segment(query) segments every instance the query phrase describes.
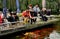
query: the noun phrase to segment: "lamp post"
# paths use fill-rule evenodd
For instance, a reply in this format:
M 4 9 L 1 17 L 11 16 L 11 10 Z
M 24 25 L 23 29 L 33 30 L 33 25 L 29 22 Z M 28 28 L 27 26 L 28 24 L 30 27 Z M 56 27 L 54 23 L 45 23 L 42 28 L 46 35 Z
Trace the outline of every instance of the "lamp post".
M 46 0 L 42 0 L 42 8 L 46 8 Z
M 3 13 L 6 18 L 6 12 L 7 14 L 6 10 L 7 12 L 6 4 L 6 0 L 3 0 Z
M 16 1 L 17 13 L 20 13 L 19 4 L 19 0 L 16 0 Z

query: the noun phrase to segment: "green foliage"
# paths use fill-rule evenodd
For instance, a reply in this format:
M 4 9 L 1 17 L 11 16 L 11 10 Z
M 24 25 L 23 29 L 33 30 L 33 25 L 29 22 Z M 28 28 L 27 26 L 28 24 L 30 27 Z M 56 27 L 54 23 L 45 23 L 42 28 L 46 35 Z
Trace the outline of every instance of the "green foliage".
M 20 6 L 21 11 L 25 10 L 29 4 L 32 4 L 33 6 L 37 4 L 39 4 L 40 9 L 42 9 L 42 0 L 19 0 Z M 53 11 L 54 14 L 57 10 L 58 9 L 60 9 L 60 0 L 46 0 L 46 8 L 48 9 L 52 9 Z M 7 0 L 7 5 L 6 5 L 8 9 L 10 9 L 14 11 L 16 10 L 16 2 L 15 1 L 17 0 Z M 3 0 L 0 0 L 0 8 L 3 8 Z M 55 12 L 54 13 L 54 11 L 55 11 Z

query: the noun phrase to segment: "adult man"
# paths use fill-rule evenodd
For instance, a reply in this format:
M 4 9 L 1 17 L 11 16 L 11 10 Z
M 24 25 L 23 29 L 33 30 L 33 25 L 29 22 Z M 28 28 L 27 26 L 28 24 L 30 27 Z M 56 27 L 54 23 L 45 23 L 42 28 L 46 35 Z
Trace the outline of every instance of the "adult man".
M 34 13 L 34 17 L 36 17 L 40 12 L 39 6 L 37 5 L 36 4 L 33 8 Z M 37 18 L 35 18 L 34 20 L 34 24 L 36 22 Z
M 35 11 L 34 16 L 38 16 L 37 15 L 40 11 L 39 7 L 40 6 L 36 5 L 33 7 L 34 13 Z

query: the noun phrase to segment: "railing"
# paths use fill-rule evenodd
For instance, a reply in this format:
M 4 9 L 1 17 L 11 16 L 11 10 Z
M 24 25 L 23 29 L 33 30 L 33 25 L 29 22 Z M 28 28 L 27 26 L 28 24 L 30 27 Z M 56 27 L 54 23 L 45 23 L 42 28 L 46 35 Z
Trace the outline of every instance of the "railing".
M 0 32 L 1 30 L 6 30 L 7 29 L 19 28 L 19 27 L 23 27 L 26 26 L 26 24 L 23 24 L 23 21 L 21 20 L 20 21 L 16 21 L 16 22 L 7 22 L 7 23 L 2 23 L 2 24 L 0 24 Z M 51 18 L 54 18 L 58 16 L 46 16 L 47 18 L 50 18 L 50 20 L 53 20 Z M 41 17 L 39 16 L 39 17 L 33 17 L 34 18 L 40 19 Z M 58 17 L 60 17 L 59 15 Z M 48 19 L 49 20 L 49 19 Z
M 5 30 L 16 28 L 23 27 L 25 26 L 23 25 L 22 21 L 16 21 L 18 22 L 13 22 L 1 23 L 0 26 L 0 31 Z

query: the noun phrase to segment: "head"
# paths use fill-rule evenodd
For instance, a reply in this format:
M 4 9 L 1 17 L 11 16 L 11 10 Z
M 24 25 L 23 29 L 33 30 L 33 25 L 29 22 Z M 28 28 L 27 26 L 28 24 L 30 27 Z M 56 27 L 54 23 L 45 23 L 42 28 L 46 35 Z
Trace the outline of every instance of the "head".
M 29 9 L 27 9 L 26 12 L 29 13 Z
M 30 7 L 32 7 L 32 4 L 29 4 Z
M 34 6 L 38 7 L 38 3 L 37 5 Z
M 47 8 L 42 8 L 42 11 L 45 11 L 46 9 Z

